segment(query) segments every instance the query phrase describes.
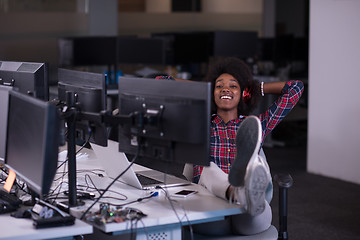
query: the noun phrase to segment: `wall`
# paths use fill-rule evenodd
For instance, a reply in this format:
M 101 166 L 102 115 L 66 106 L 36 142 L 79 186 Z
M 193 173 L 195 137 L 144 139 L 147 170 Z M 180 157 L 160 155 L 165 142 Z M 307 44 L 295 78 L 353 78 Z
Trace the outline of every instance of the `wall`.
M 233 14 L 210 13 L 164 13 L 160 14 L 156 13 L 120 13 L 118 17 L 118 34 L 148 34 L 152 32 L 165 32 L 200 31 L 223 30 L 245 30 L 258 31 L 260 35 L 262 31 L 262 14 L 258 13 L 246 14 L 239 14 L 231 13 Z
M 262 13 L 263 0 L 220 0 L 222 1 L 216 0 L 202 0 L 202 12 L 225 13 Z
M 263 0 L 202 0 L 202 12 L 181 12 L 171 13 L 171 0 L 146 0 L 146 13 L 119 13 L 118 22 L 118 30 L 119 34 L 148 34 L 154 32 L 164 32 L 168 31 L 172 32 L 193 31 L 233 30 L 245 30 L 258 31 L 260 35 L 262 34 L 263 4 Z
M 356 0 L 341 1 L 337 0 L 310 0 L 310 34 L 309 77 L 309 102 L 307 167 L 309 172 L 332 177 L 360 184 L 360 148 L 359 143 L 360 129 L 359 125 L 360 111 L 360 96 L 359 92 L 360 86 L 360 29 L 357 25 L 360 21 L 360 1 Z
M 5 24 L 0 24 L 0 59 L 3 60 L 48 62 L 52 66 L 56 66 L 58 62 L 57 38 L 68 36 L 88 35 L 89 34 L 95 35 L 103 30 L 100 25 L 92 23 L 92 21 L 96 22 L 102 15 L 95 14 L 96 19 L 90 18 L 85 6 L 88 1 L 82 0 L 77 0 L 78 6 L 69 3 L 74 1 L 66 0 L 71 10 L 62 9 L 58 12 L 52 7 L 47 5 L 46 10 L 51 9 L 51 11 L 42 11 L 43 7 L 39 6 L 34 9 L 31 5 L 21 1 L 16 2 L 21 5 L 18 7 L 13 6 L 11 9 L 20 9 L 15 12 L 7 11 L 0 12 L 0 22 Z M 119 12 L 118 14 L 117 33 L 122 35 L 133 34 L 148 34 L 152 32 L 179 31 L 198 31 L 221 30 L 251 30 L 258 31 L 261 35 L 262 27 L 262 15 L 261 2 L 264 0 L 257 0 L 252 4 L 248 4 L 254 0 L 226 0 L 226 6 L 236 3 L 236 9 L 241 10 L 240 3 L 245 4 L 247 10 L 243 13 L 219 13 L 213 10 L 208 13 L 155 13 L 151 12 L 157 6 L 149 5 L 149 3 L 156 4 L 162 3 L 166 0 L 148 0 L 146 7 L 150 12 L 134 12 L 129 13 Z M 103 4 L 103 0 L 92 0 L 91 2 L 98 2 Z M 39 1 L 38 3 L 50 3 L 54 1 Z M 110 1 L 113 5 L 114 0 Z
M 50 63 L 50 75 L 54 72 L 58 62 L 58 46 L 57 39 L 66 36 L 73 36 L 86 34 L 88 31 L 88 15 L 84 13 L 62 12 L 16 12 L 14 13 L 0 13 L 0 22 L 5 24 L 0 24 L 0 60 L 22 61 L 45 62 Z M 50 82 L 53 78 L 51 76 Z

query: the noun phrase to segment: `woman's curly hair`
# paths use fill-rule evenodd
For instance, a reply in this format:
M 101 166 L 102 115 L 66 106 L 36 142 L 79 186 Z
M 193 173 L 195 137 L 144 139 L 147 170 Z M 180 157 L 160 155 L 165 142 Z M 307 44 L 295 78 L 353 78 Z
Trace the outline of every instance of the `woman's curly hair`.
M 253 79 L 251 71 L 247 64 L 239 58 L 231 57 L 227 57 L 225 58 L 220 58 L 216 60 L 209 66 L 207 74 L 205 80 L 212 83 L 212 93 L 214 93 L 215 81 L 220 75 L 226 73 L 232 75 L 238 82 L 240 86 L 241 90 L 241 97 L 240 101 L 238 105 L 238 114 L 247 115 L 255 108 L 257 104 L 260 99 L 260 90 L 259 83 Z M 243 93 L 246 88 L 249 93 L 250 97 L 244 102 Z M 214 99 L 212 99 L 212 109 L 214 113 L 216 113 L 217 107 L 215 103 Z

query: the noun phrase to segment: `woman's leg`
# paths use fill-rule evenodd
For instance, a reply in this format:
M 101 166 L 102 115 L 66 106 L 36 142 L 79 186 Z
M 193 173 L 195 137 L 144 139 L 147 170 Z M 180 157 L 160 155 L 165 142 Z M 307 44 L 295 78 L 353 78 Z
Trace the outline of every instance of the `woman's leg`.
M 253 216 L 247 213 L 231 216 L 231 225 L 233 234 L 247 235 L 251 235 L 256 234 L 262 232 L 266 230 L 270 227 L 272 219 L 272 213 L 271 208 L 267 202 L 266 201 L 264 211 L 260 214 L 256 216 Z
M 271 209 L 268 203 L 264 200 L 265 204 L 265 208 L 263 212 L 257 216 L 253 216 L 247 213 L 236 215 L 229 217 L 225 218 L 225 220 L 210 223 L 198 224 L 193 226 L 194 232 L 206 235 L 226 235 L 233 234 L 250 235 L 262 232 L 263 231 L 270 227 L 272 219 L 272 214 Z M 224 173 L 216 164 L 212 162 L 209 167 L 204 167 L 199 182 L 199 184 L 206 188 L 216 196 L 225 200 L 228 201 L 228 198 L 226 196 L 226 191 L 230 185 L 228 178 L 228 174 Z M 247 203 L 243 204 L 238 201 L 236 201 L 240 208 L 243 208 Z M 236 195 L 244 195 L 245 191 L 242 193 Z M 246 199 L 246 197 L 244 196 L 241 198 Z
M 226 192 L 230 184 L 228 180 L 228 174 L 227 174 L 220 169 L 214 162 L 210 162 L 210 166 L 203 167 L 203 170 L 200 177 L 199 182 L 198 184 L 206 188 L 207 189 L 216 196 L 225 200 L 228 200 L 226 196 Z
M 267 191 L 272 191 L 270 171 L 265 158 L 258 155 L 260 149 L 261 135 L 261 124 L 257 117 L 251 116 L 245 119 L 238 130 L 236 137 L 237 153 L 229 174 L 224 173 L 215 163 L 211 162 L 209 167 L 204 167 L 198 183 L 206 188 L 215 195 L 223 199 L 229 199 L 233 202 L 237 203 L 244 210 L 244 214 L 231 217 L 231 226 L 234 232 L 238 234 L 253 234 L 261 232 L 265 230 L 270 226 L 272 217 L 271 209 L 267 201 L 265 200 Z M 226 226 L 229 221 L 222 221 L 221 226 L 225 232 L 229 228 Z

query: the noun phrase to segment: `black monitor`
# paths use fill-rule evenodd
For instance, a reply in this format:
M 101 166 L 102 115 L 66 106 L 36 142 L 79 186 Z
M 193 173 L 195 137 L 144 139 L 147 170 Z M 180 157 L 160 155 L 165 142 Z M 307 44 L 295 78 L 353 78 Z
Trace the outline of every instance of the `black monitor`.
M 249 31 L 214 31 L 214 56 L 228 57 L 237 57 L 243 59 L 250 57 L 254 57 L 257 52 L 257 38 L 258 40 L 257 32 Z
M 0 135 L 0 164 L 3 164 L 4 162 L 6 150 L 6 144 L 7 126 L 8 106 L 9 92 L 11 88 L 3 86 L 0 86 Z
M 73 92 L 75 95 L 75 100 L 76 106 L 80 112 L 95 113 L 99 113 L 106 110 L 106 75 L 104 74 L 87 72 L 60 68 L 58 71 L 58 97 L 60 101 L 66 104 L 66 96 L 67 92 Z M 107 146 L 107 140 L 108 136 L 107 129 L 104 125 L 98 122 L 84 119 L 81 119 L 76 122 L 76 138 L 79 144 L 89 141 L 102 146 Z
M 58 112 L 55 105 L 49 103 L 15 91 L 10 91 L 9 98 L 8 124 L 7 131 L 7 143 L 5 165 L 16 173 L 27 184 L 30 189 L 41 196 L 48 193 L 52 184 L 57 168 L 59 140 L 59 119 Z
M 135 125 L 125 124 L 119 125 L 119 151 L 132 155 L 136 155 L 139 143 L 141 147 L 139 155 L 139 159 L 144 158 L 150 159 L 154 166 L 155 162 L 182 163 L 192 163 L 200 165 L 209 165 L 210 118 L 211 84 L 203 82 L 195 82 L 173 81 L 143 78 L 139 78 L 119 77 L 119 110 L 121 115 L 133 114 L 139 117 Z
M 119 36 L 117 39 L 118 57 L 117 62 L 121 64 L 132 64 L 155 65 L 161 65 L 165 64 L 165 43 L 163 39 L 158 38 L 127 36 Z
M 281 68 L 281 65 L 286 65 L 293 60 L 293 55 L 294 51 L 293 50 L 294 40 L 294 36 L 291 34 L 287 34 L 285 35 L 281 35 L 276 37 L 275 44 L 275 61 Z
M 204 63 L 208 63 L 209 59 L 213 52 L 213 34 L 210 32 L 186 32 L 182 33 L 177 33 L 175 34 L 173 46 L 174 50 L 174 60 L 175 64 L 183 64 Z
M 158 38 L 163 40 L 165 45 L 165 60 L 166 64 L 175 65 L 189 65 L 194 64 L 207 63 L 213 51 L 213 36 L 212 32 L 170 32 L 166 33 L 156 33 L 152 34 L 152 38 Z
M 13 86 L 15 90 L 18 90 L 23 93 L 28 94 L 40 99 L 45 100 L 49 100 L 49 91 L 48 66 L 46 63 L 28 62 L 2 61 L 0 61 L 0 85 Z
M 308 42 L 308 38 L 302 37 L 296 37 L 298 38 L 294 38 L 293 43 L 292 49 L 293 53 L 292 58 L 294 60 L 301 60 L 307 62 L 308 62 L 308 52 L 309 54 L 308 48 L 309 50 Z M 306 64 L 305 66 L 307 66 Z
M 117 36 L 86 36 L 82 37 L 67 37 L 58 39 L 59 51 L 59 63 L 61 67 L 74 66 L 102 65 L 112 65 L 116 63 L 116 52 Z
M 262 37 L 264 38 L 259 38 L 257 42 L 257 54 L 259 58 L 259 60 L 266 61 L 274 61 L 275 59 L 276 52 L 275 45 L 275 38 L 266 38 Z

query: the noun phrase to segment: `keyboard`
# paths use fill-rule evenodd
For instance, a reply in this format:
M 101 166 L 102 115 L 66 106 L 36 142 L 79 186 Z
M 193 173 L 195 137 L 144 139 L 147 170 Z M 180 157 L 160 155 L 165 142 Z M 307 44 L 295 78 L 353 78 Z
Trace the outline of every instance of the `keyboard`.
M 142 185 L 146 186 L 147 185 L 161 184 L 162 182 L 159 181 L 152 178 L 147 177 L 139 174 L 136 174 L 137 177 Z

